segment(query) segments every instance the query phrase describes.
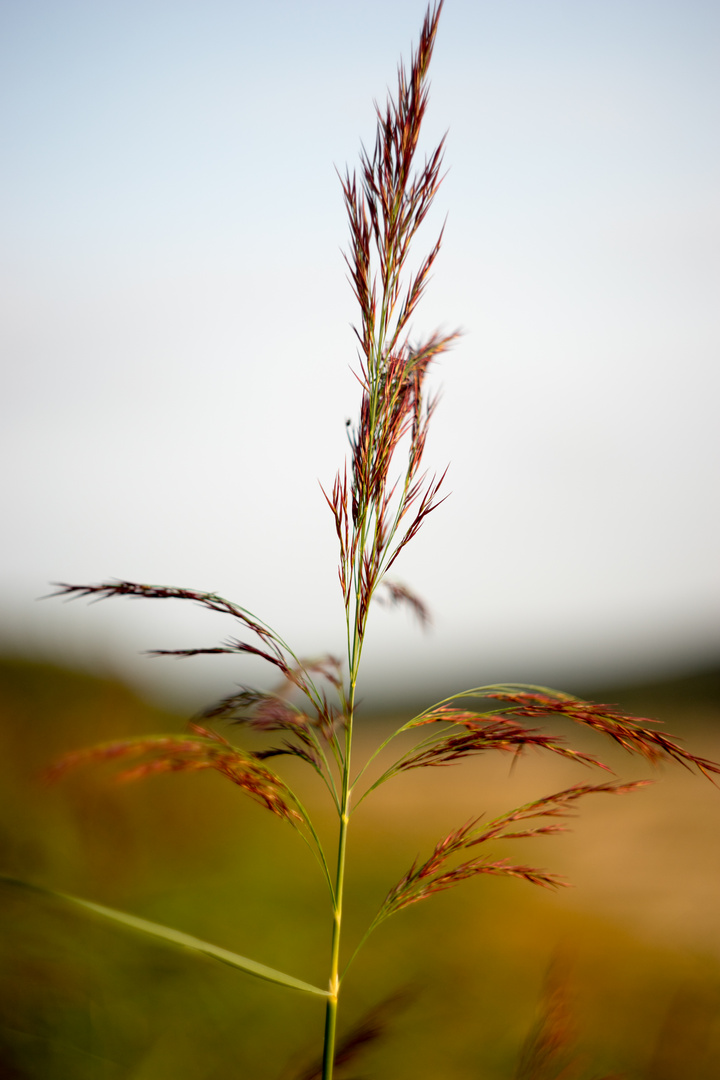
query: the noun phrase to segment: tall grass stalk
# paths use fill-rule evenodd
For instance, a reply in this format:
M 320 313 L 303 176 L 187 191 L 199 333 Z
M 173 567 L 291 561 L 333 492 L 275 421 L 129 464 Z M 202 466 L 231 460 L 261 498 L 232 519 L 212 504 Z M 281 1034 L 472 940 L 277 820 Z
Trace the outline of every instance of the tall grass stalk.
M 245 608 L 210 592 L 116 581 L 88 585 L 60 584 L 58 595 L 96 598 L 126 596 L 193 602 L 233 620 L 236 633 L 217 646 L 160 652 L 179 657 L 213 652 L 262 658 L 280 681 L 271 691 L 246 687 L 212 704 L 179 736 L 160 735 L 111 743 L 71 753 L 51 768 L 52 777 L 83 763 L 134 759 L 123 774 L 128 780 L 165 772 L 214 769 L 297 832 L 313 853 L 328 891 L 331 913 L 328 983 L 324 988 L 165 927 L 82 900 L 65 897 L 96 913 L 231 964 L 252 975 L 325 1000 L 322 1065 L 306 1075 L 331 1080 L 337 1060 L 348 1061 L 371 1035 L 348 1036 L 338 1051 L 338 1004 L 354 957 L 377 927 L 401 910 L 477 876 L 511 876 L 550 889 L 565 883 L 549 871 L 491 854 L 491 843 L 557 834 L 579 801 L 592 794 L 623 794 L 643 785 L 614 779 L 578 784 L 515 808 L 491 820 L 474 818 L 438 840 L 430 854 L 416 860 L 390 889 L 360 940 L 346 943 L 343 932 L 348 835 L 353 816 L 368 795 L 407 771 L 447 765 L 494 750 L 517 756 L 530 747 L 561 756 L 583 767 L 611 772 L 601 760 L 532 725 L 535 721 L 556 718 L 591 728 L 652 763 L 669 758 L 708 777 L 720 773 L 718 764 L 693 754 L 645 720 L 547 688 L 507 684 L 467 689 L 430 706 L 400 727 L 353 771 L 353 746 L 358 682 L 372 604 L 379 599 L 407 605 L 424 621 L 428 615 L 421 599 L 389 575 L 400 555 L 442 500 L 443 478 L 423 471 L 424 448 L 437 400 L 425 389 L 428 371 L 457 335 L 411 336 L 411 324 L 441 247 L 442 233 L 420 259 L 412 246 L 442 183 L 443 140 L 420 161 L 417 149 L 428 98 L 428 76 L 443 0 L 429 6 L 408 68 L 399 65 L 396 91 L 377 112 L 377 131 L 373 150 L 361 149 L 359 168 L 340 177 L 349 226 L 347 269 L 360 312 L 356 327 L 360 413 L 349 429 L 349 457 L 325 495 L 339 543 L 338 573 L 346 626 L 346 658 L 301 659 L 275 630 Z M 300 793 L 269 764 L 288 755 L 302 762 L 320 778 L 337 819 L 336 850 L 331 858 Z M 215 729 L 219 722 L 271 735 L 265 750 L 244 749 Z M 400 733 L 415 733 L 418 741 L 393 759 L 389 752 Z M 387 763 L 370 783 L 367 769 L 381 757 Z

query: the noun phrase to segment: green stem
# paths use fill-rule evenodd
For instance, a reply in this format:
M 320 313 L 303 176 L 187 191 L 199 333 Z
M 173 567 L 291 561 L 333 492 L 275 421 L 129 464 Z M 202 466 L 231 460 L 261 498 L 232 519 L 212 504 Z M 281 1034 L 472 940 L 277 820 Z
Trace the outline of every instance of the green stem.
M 339 987 L 340 989 L 339 965 L 347 833 L 349 821 L 350 765 L 354 688 L 353 682 L 349 699 L 346 735 L 346 748 L 344 768 L 335 887 L 334 891 L 333 922 L 329 987 L 330 996 L 327 1002 L 324 1043 L 322 1080 L 332 1080 L 334 1063 Z

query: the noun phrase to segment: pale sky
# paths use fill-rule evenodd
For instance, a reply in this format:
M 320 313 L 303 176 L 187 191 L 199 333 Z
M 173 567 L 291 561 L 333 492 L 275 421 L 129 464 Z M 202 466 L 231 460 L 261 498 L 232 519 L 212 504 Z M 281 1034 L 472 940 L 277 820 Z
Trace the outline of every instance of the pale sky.
M 242 658 L 178 662 L 138 658 L 144 648 L 214 645 L 234 630 L 230 622 L 179 604 L 119 600 L 93 606 L 36 601 L 54 580 L 89 582 L 117 578 L 219 591 L 273 624 L 300 654 L 344 650 L 334 525 L 321 496 L 346 454 L 345 420 L 358 412 L 352 297 L 340 255 L 347 235 L 336 169 L 355 164 L 360 141 L 374 138 L 373 99 L 382 100 L 423 21 L 422 0 L 246 3 L 242 0 L 29 0 L 0 5 L 2 200 L 2 549 L 0 580 L 3 638 L 74 660 L 96 659 L 140 680 L 172 676 L 180 693 L 197 671 L 223 692 L 258 675 Z M 425 301 L 414 321 L 417 334 L 461 326 L 465 335 L 435 374 L 443 394 L 427 453 L 430 467 L 448 471 L 448 498 L 397 565 L 397 576 L 425 597 L 434 614 L 434 630 L 423 635 L 404 613 L 379 611 L 370 631 L 366 684 L 392 677 L 416 691 L 429 678 L 470 685 L 508 679 L 551 682 L 576 672 L 617 681 L 637 668 L 657 674 L 710 660 L 720 643 L 720 433 L 720 6 L 713 0 L 446 0 L 433 65 L 425 149 L 447 128 L 447 173 L 424 243 L 447 217 L 446 239 Z

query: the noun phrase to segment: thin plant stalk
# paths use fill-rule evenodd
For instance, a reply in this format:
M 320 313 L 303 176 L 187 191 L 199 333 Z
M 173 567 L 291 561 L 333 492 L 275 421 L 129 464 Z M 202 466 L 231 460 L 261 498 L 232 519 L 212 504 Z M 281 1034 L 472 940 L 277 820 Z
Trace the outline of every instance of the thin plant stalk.
M 347 728 L 346 755 L 343 779 L 342 798 L 338 832 L 338 846 L 336 875 L 334 891 L 329 983 L 329 996 L 327 1001 L 323 1050 L 323 1065 L 322 1080 L 332 1080 L 334 1066 L 340 984 L 340 954 L 348 829 L 349 823 L 349 770 L 352 734 L 352 725 L 350 721 Z

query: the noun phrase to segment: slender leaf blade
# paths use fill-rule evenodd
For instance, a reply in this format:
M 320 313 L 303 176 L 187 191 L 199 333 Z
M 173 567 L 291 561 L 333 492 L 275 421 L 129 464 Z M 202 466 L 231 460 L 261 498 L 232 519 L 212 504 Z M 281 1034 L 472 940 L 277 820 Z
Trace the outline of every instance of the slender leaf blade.
M 200 953 L 239 969 L 258 978 L 294 989 L 323 997 L 329 997 L 329 992 L 248 958 L 168 927 L 86 900 L 32 883 L 0 874 L 0 883 L 25 889 L 72 904 L 133 929 L 149 934 L 176 946 Z

